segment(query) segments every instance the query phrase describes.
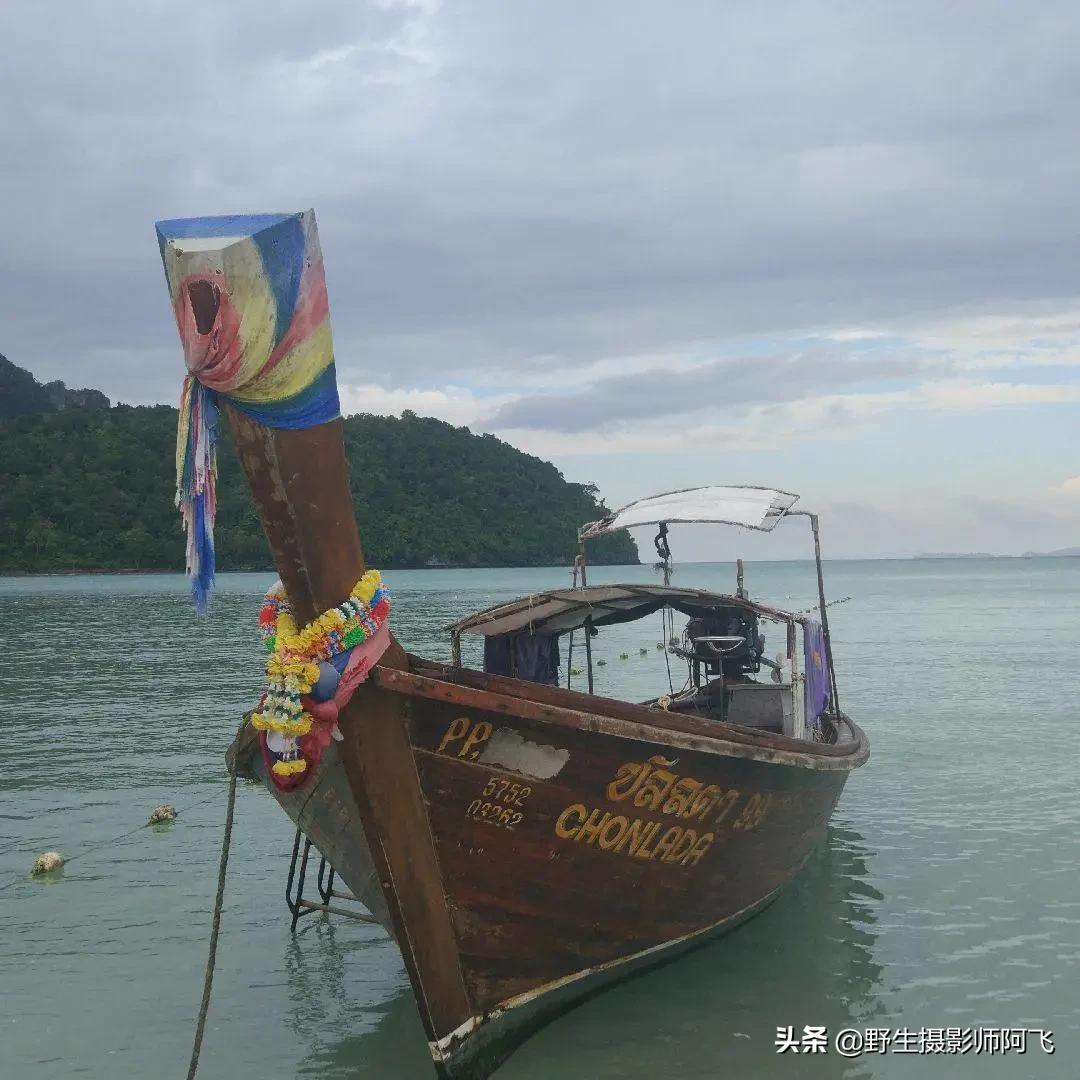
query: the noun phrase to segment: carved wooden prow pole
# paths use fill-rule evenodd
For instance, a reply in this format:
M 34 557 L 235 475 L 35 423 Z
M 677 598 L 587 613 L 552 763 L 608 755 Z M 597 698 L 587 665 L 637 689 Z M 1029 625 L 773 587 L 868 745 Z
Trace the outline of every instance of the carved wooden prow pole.
M 302 431 L 281 431 L 266 427 L 227 404 L 222 408 L 233 434 L 237 453 L 254 497 L 273 557 L 300 626 L 347 597 L 366 567 L 349 488 L 341 419 L 334 420 Z
M 200 456 L 212 442 L 218 409 L 225 415 L 295 619 L 300 626 L 346 599 L 366 568 L 348 480 L 322 259 L 313 212 L 303 213 L 188 219 L 158 223 L 159 244 L 189 373 L 181 414 L 181 435 L 189 433 L 187 457 L 180 453 L 180 499 L 190 526 L 199 527 L 214 516 L 213 471 Z M 369 682 L 362 684 L 340 713 L 340 753 L 384 892 L 394 932 L 414 983 L 429 1037 L 438 1038 L 471 1015 L 400 700 Z M 393 641 L 380 662 L 383 666 L 407 667 L 405 652 Z M 319 773 L 306 783 L 320 784 Z

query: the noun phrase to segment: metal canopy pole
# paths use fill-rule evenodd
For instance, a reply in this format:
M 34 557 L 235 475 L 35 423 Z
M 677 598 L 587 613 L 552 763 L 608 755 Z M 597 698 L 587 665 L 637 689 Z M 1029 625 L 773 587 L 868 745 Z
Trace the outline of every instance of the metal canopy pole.
M 574 631 L 572 628 L 569 634 L 567 664 L 566 685 L 567 689 L 571 689 L 572 668 L 574 639 Z M 578 588 L 578 580 L 579 564 L 581 560 L 581 555 L 575 556 L 572 573 L 572 589 Z M 583 543 L 579 540 L 579 545 Z
M 818 516 L 812 513 L 806 513 L 810 520 L 813 537 L 819 596 L 819 606 L 823 636 L 830 679 L 832 703 L 834 714 L 839 718 L 840 710 L 831 642 L 824 588 Z
M 587 678 L 588 692 L 591 696 L 594 691 L 594 682 L 591 643 L 591 618 L 587 618 L 584 623 L 584 630 L 587 665 Z M 587 586 L 586 560 L 584 539 L 579 537 L 579 554 L 578 559 L 580 567 L 581 585 L 583 589 Z

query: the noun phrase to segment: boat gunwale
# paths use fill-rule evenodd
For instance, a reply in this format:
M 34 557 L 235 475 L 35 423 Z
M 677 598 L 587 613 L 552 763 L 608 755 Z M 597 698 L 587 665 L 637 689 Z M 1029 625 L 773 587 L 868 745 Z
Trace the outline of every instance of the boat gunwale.
M 658 716 L 653 710 L 613 699 L 593 698 L 600 705 L 612 703 L 624 710 L 640 710 L 642 717 L 612 716 L 600 711 L 587 711 L 468 685 L 431 674 L 378 666 L 373 671 L 373 680 L 380 688 L 398 694 L 452 703 L 539 723 L 683 749 L 819 771 L 850 771 L 862 765 L 869 758 L 869 741 L 865 733 L 846 716 L 840 716 L 852 733 L 852 741 L 837 745 L 802 742 L 785 736 L 743 731 L 721 721 L 701 721 L 722 731 L 688 730 L 661 726 L 649 721 Z M 429 671 L 438 665 L 427 662 Z M 447 674 L 459 669 L 443 669 Z M 522 683 L 523 691 L 531 685 Z M 692 718 L 678 717 L 685 722 Z

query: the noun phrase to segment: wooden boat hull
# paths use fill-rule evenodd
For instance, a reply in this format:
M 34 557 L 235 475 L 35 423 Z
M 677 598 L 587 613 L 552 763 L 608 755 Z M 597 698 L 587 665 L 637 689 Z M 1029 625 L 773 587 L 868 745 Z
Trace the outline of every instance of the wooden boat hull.
M 340 734 L 301 788 L 276 797 L 398 942 L 438 1071 L 449 1080 L 484 1080 L 527 1034 L 607 982 L 678 954 L 757 911 L 798 871 L 821 836 L 849 772 L 868 757 L 863 733 L 836 714 L 830 719 L 841 740 L 833 747 L 740 729 L 733 725 L 427 663 L 409 655 L 393 639 L 370 678 L 340 709 Z M 366 566 L 353 507 L 340 418 L 299 427 L 308 388 L 290 396 L 267 381 L 259 392 L 284 409 L 255 420 L 249 399 L 219 399 L 297 625 L 306 625 L 350 596 Z M 294 348 L 325 300 L 317 242 L 298 250 L 258 217 L 172 222 L 169 234 L 159 233 L 186 354 L 208 385 L 231 385 L 241 339 L 262 373 L 282 360 L 279 348 Z M 265 764 L 249 729 L 231 751 L 239 771 L 265 775 Z M 243 297 L 273 286 L 274 316 L 251 309 L 245 335 L 236 330 Z M 328 325 L 323 315 L 310 359 L 330 361 Z M 288 329 L 276 321 L 299 294 L 307 298 Z M 819 590 L 826 653 L 831 657 L 819 558 Z M 328 415 L 334 402 L 323 385 L 318 416 Z M 303 216 L 303 235 L 315 238 L 313 218 Z M 246 245 L 236 259 L 223 254 L 240 240 Z M 289 284 L 304 278 L 311 288 L 296 293 Z M 832 711 L 840 712 L 832 679 Z
M 628 705 L 409 660 L 408 669 L 377 668 L 374 685 L 364 690 L 368 718 L 343 727 L 344 742 L 329 749 L 309 787 L 276 797 L 403 949 L 438 1073 L 449 1080 L 484 1080 L 530 1033 L 612 982 L 669 960 L 732 928 L 768 904 L 798 871 L 821 838 L 850 770 L 867 759 L 866 737 L 852 726 L 845 744 L 814 749 L 783 738 L 758 736 Z M 358 729 L 371 723 L 396 727 L 406 755 L 381 762 L 395 773 L 390 784 L 357 792 L 364 779 L 358 764 L 372 765 Z M 405 849 L 380 824 L 405 812 L 410 804 L 422 808 L 423 843 L 412 828 Z M 262 759 L 248 753 L 249 767 L 259 771 Z

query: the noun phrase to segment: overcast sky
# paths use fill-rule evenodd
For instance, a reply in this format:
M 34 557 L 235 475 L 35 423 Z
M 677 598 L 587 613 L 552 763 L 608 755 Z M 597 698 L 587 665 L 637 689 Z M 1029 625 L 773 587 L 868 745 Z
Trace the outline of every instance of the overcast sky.
M 598 3 L 315 0 L 213 4 L 6 1 L 0 8 L 0 190 L 6 210 L 0 241 L 0 352 L 43 379 L 60 378 L 132 403 L 175 401 L 183 367 L 152 228 L 158 217 L 316 207 L 327 266 L 338 362 L 346 411 L 422 412 L 485 431 L 556 462 L 570 480 L 595 480 L 612 506 L 652 492 L 714 481 L 777 484 L 822 510 L 827 548 L 838 555 L 1080 546 L 1080 137 L 1080 5 L 1063 2 Z M 803 538 L 734 545 L 748 555 L 804 552 Z M 731 554 L 693 537 L 683 555 Z

